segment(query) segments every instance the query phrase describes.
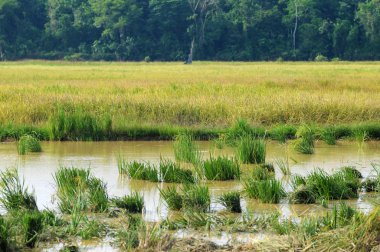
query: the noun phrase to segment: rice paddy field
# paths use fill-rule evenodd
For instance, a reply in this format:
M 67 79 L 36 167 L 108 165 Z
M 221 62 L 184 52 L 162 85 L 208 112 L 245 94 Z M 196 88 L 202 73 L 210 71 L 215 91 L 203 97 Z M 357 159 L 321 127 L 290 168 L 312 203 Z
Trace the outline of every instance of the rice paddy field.
M 246 63 L 196 62 L 190 66 L 179 63 L 118 63 L 25 61 L 0 63 L 0 251 L 266 251 L 378 251 L 380 240 L 380 62 L 292 63 Z

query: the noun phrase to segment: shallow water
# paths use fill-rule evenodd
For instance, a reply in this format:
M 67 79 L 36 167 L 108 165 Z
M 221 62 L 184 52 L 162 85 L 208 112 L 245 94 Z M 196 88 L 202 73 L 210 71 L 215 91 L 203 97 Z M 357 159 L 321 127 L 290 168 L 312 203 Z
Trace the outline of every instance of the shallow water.
M 117 166 L 117 157 L 120 153 L 130 160 L 148 161 L 154 163 L 158 163 L 161 157 L 174 159 L 174 155 L 171 142 L 42 142 L 43 153 L 18 156 L 15 143 L 0 143 L 0 170 L 16 166 L 25 179 L 27 185 L 35 190 L 38 206 L 42 208 L 46 207 L 55 208 L 54 194 L 55 190 L 52 174 L 62 165 L 86 168 L 90 167 L 95 175 L 107 183 L 110 196 L 122 196 L 136 190 L 143 194 L 146 208 L 145 219 L 149 221 L 156 221 L 168 217 L 168 212 L 165 206 L 160 200 L 158 188 L 166 185 L 140 181 L 132 181 L 125 177 L 119 176 Z M 267 162 L 273 162 L 277 159 L 289 158 L 292 174 L 306 174 L 318 167 L 330 172 L 347 165 L 355 165 L 366 177 L 374 171 L 370 164 L 375 162 L 380 163 L 380 142 L 368 142 L 360 146 L 354 142 L 340 142 L 335 146 L 330 146 L 317 142 L 315 155 L 302 155 L 294 152 L 290 146 L 281 145 L 276 142 L 268 142 L 267 149 Z M 269 211 L 280 211 L 283 217 L 292 216 L 298 216 L 323 211 L 322 207 L 317 205 L 289 205 L 285 201 L 278 205 L 261 204 L 254 200 L 243 200 L 242 205 L 245 210 L 256 213 L 261 213 Z M 241 184 L 237 182 L 209 182 L 210 192 L 214 197 L 226 191 L 241 189 Z M 198 142 L 204 157 L 208 157 L 212 152 L 216 155 L 234 155 L 234 149 L 216 150 L 210 142 Z M 348 202 L 365 212 L 372 206 L 366 196 L 361 195 L 358 200 Z M 216 203 L 212 203 L 212 210 L 217 211 L 223 208 Z M 282 174 L 278 171 L 276 176 L 281 179 Z

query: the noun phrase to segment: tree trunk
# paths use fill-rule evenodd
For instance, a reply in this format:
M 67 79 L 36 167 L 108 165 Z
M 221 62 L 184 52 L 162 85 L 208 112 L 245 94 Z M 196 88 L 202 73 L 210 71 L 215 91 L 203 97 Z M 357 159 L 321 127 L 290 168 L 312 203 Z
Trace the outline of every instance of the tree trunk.
M 298 5 L 299 4 L 295 3 L 295 24 L 293 34 L 293 56 L 296 57 L 296 35 L 298 27 Z
M 186 64 L 192 64 L 193 60 L 194 46 L 195 41 L 193 37 L 193 39 L 191 45 L 190 52 L 188 56 L 188 58 L 186 62 Z

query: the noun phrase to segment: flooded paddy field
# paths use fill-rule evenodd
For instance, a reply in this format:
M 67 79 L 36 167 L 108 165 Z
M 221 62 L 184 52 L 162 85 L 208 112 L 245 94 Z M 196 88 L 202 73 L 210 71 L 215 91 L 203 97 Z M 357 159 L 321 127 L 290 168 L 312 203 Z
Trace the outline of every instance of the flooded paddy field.
M 175 219 L 179 214 L 175 211 L 169 210 L 167 205 L 161 197 L 160 191 L 168 188 L 172 184 L 164 183 L 157 183 L 132 179 L 125 175 L 119 174 L 118 167 L 118 157 L 122 156 L 128 161 L 146 162 L 155 165 L 159 165 L 161 159 L 175 160 L 173 142 L 138 141 L 140 142 L 41 142 L 43 152 L 24 155 L 18 155 L 16 143 L 0 143 L 0 168 L 2 172 L 9 168 L 17 168 L 20 176 L 25 179 L 25 185 L 34 190 L 38 208 L 43 209 L 47 208 L 59 212 L 56 186 L 53 175 L 62 167 L 89 168 L 92 174 L 106 183 L 106 187 L 109 197 L 121 197 L 137 192 L 143 197 L 144 208 L 141 215 L 146 223 L 160 223 L 167 220 Z M 294 175 L 307 176 L 317 168 L 332 174 L 345 166 L 351 166 L 360 171 L 364 178 L 375 175 L 374 165 L 380 164 L 380 142 L 370 141 L 359 144 L 355 142 L 342 141 L 333 146 L 320 142 L 316 142 L 314 155 L 305 155 L 294 151 L 292 143 L 284 144 L 268 141 L 266 145 L 266 163 L 276 164 L 280 160 L 288 160 L 291 175 L 285 176 L 279 169 L 278 165 L 274 165 L 276 179 L 281 182 L 286 192 L 292 192 L 291 180 Z M 227 213 L 226 209 L 218 199 L 222 194 L 234 191 L 244 191 L 244 182 L 235 179 L 230 181 L 207 181 L 203 183 L 209 188 L 211 200 L 209 214 L 226 216 L 237 219 L 242 219 L 249 215 L 256 217 L 274 215 L 280 220 L 294 219 L 296 223 L 301 217 L 320 216 L 325 215 L 338 201 L 331 200 L 326 202 L 313 204 L 290 204 L 288 199 L 284 197 L 276 204 L 263 203 L 256 199 L 251 199 L 242 194 L 241 201 L 242 214 Z M 211 229 L 207 232 L 199 232 L 198 229 L 179 228 L 169 233 L 178 239 L 193 238 L 206 241 L 205 250 L 210 250 L 215 244 L 216 248 L 230 250 L 232 245 L 240 244 L 247 244 L 267 238 L 266 227 L 256 233 L 248 232 L 232 232 L 227 228 Z M 41 246 L 39 251 L 59 251 L 67 245 L 73 244 L 83 251 L 118 251 L 122 249 L 115 244 L 114 239 L 108 234 L 101 239 L 75 239 L 68 242 L 49 242 Z M 376 205 L 377 194 L 359 191 L 358 198 L 343 201 L 350 207 L 362 213 L 370 213 Z M 234 157 L 236 153 L 235 148 L 229 147 L 222 149 L 216 149 L 214 142 L 196 142 L 201 157 L 204 161 L 212 156 L 225 156 Z M 257 166 L 253 165 L 241 164 L 242 176 L 251 172 Z M 185 163 L 181 163 L 181 167 L 191 167 L 192 165 Z M 99 219 L 109 218 L 99 214 Z M 193 244 L 188 247 L 201 248 Z

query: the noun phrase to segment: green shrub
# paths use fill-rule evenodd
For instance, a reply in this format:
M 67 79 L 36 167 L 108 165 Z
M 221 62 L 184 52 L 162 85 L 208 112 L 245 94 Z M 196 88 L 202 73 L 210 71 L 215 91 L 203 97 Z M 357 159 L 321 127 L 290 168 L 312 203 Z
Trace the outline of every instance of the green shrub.
M 321 54 L 319 54 L 315 57 L 315 61 L 318 62 L 324 62 L 328 61 L 328 58 L 325 56 Z

